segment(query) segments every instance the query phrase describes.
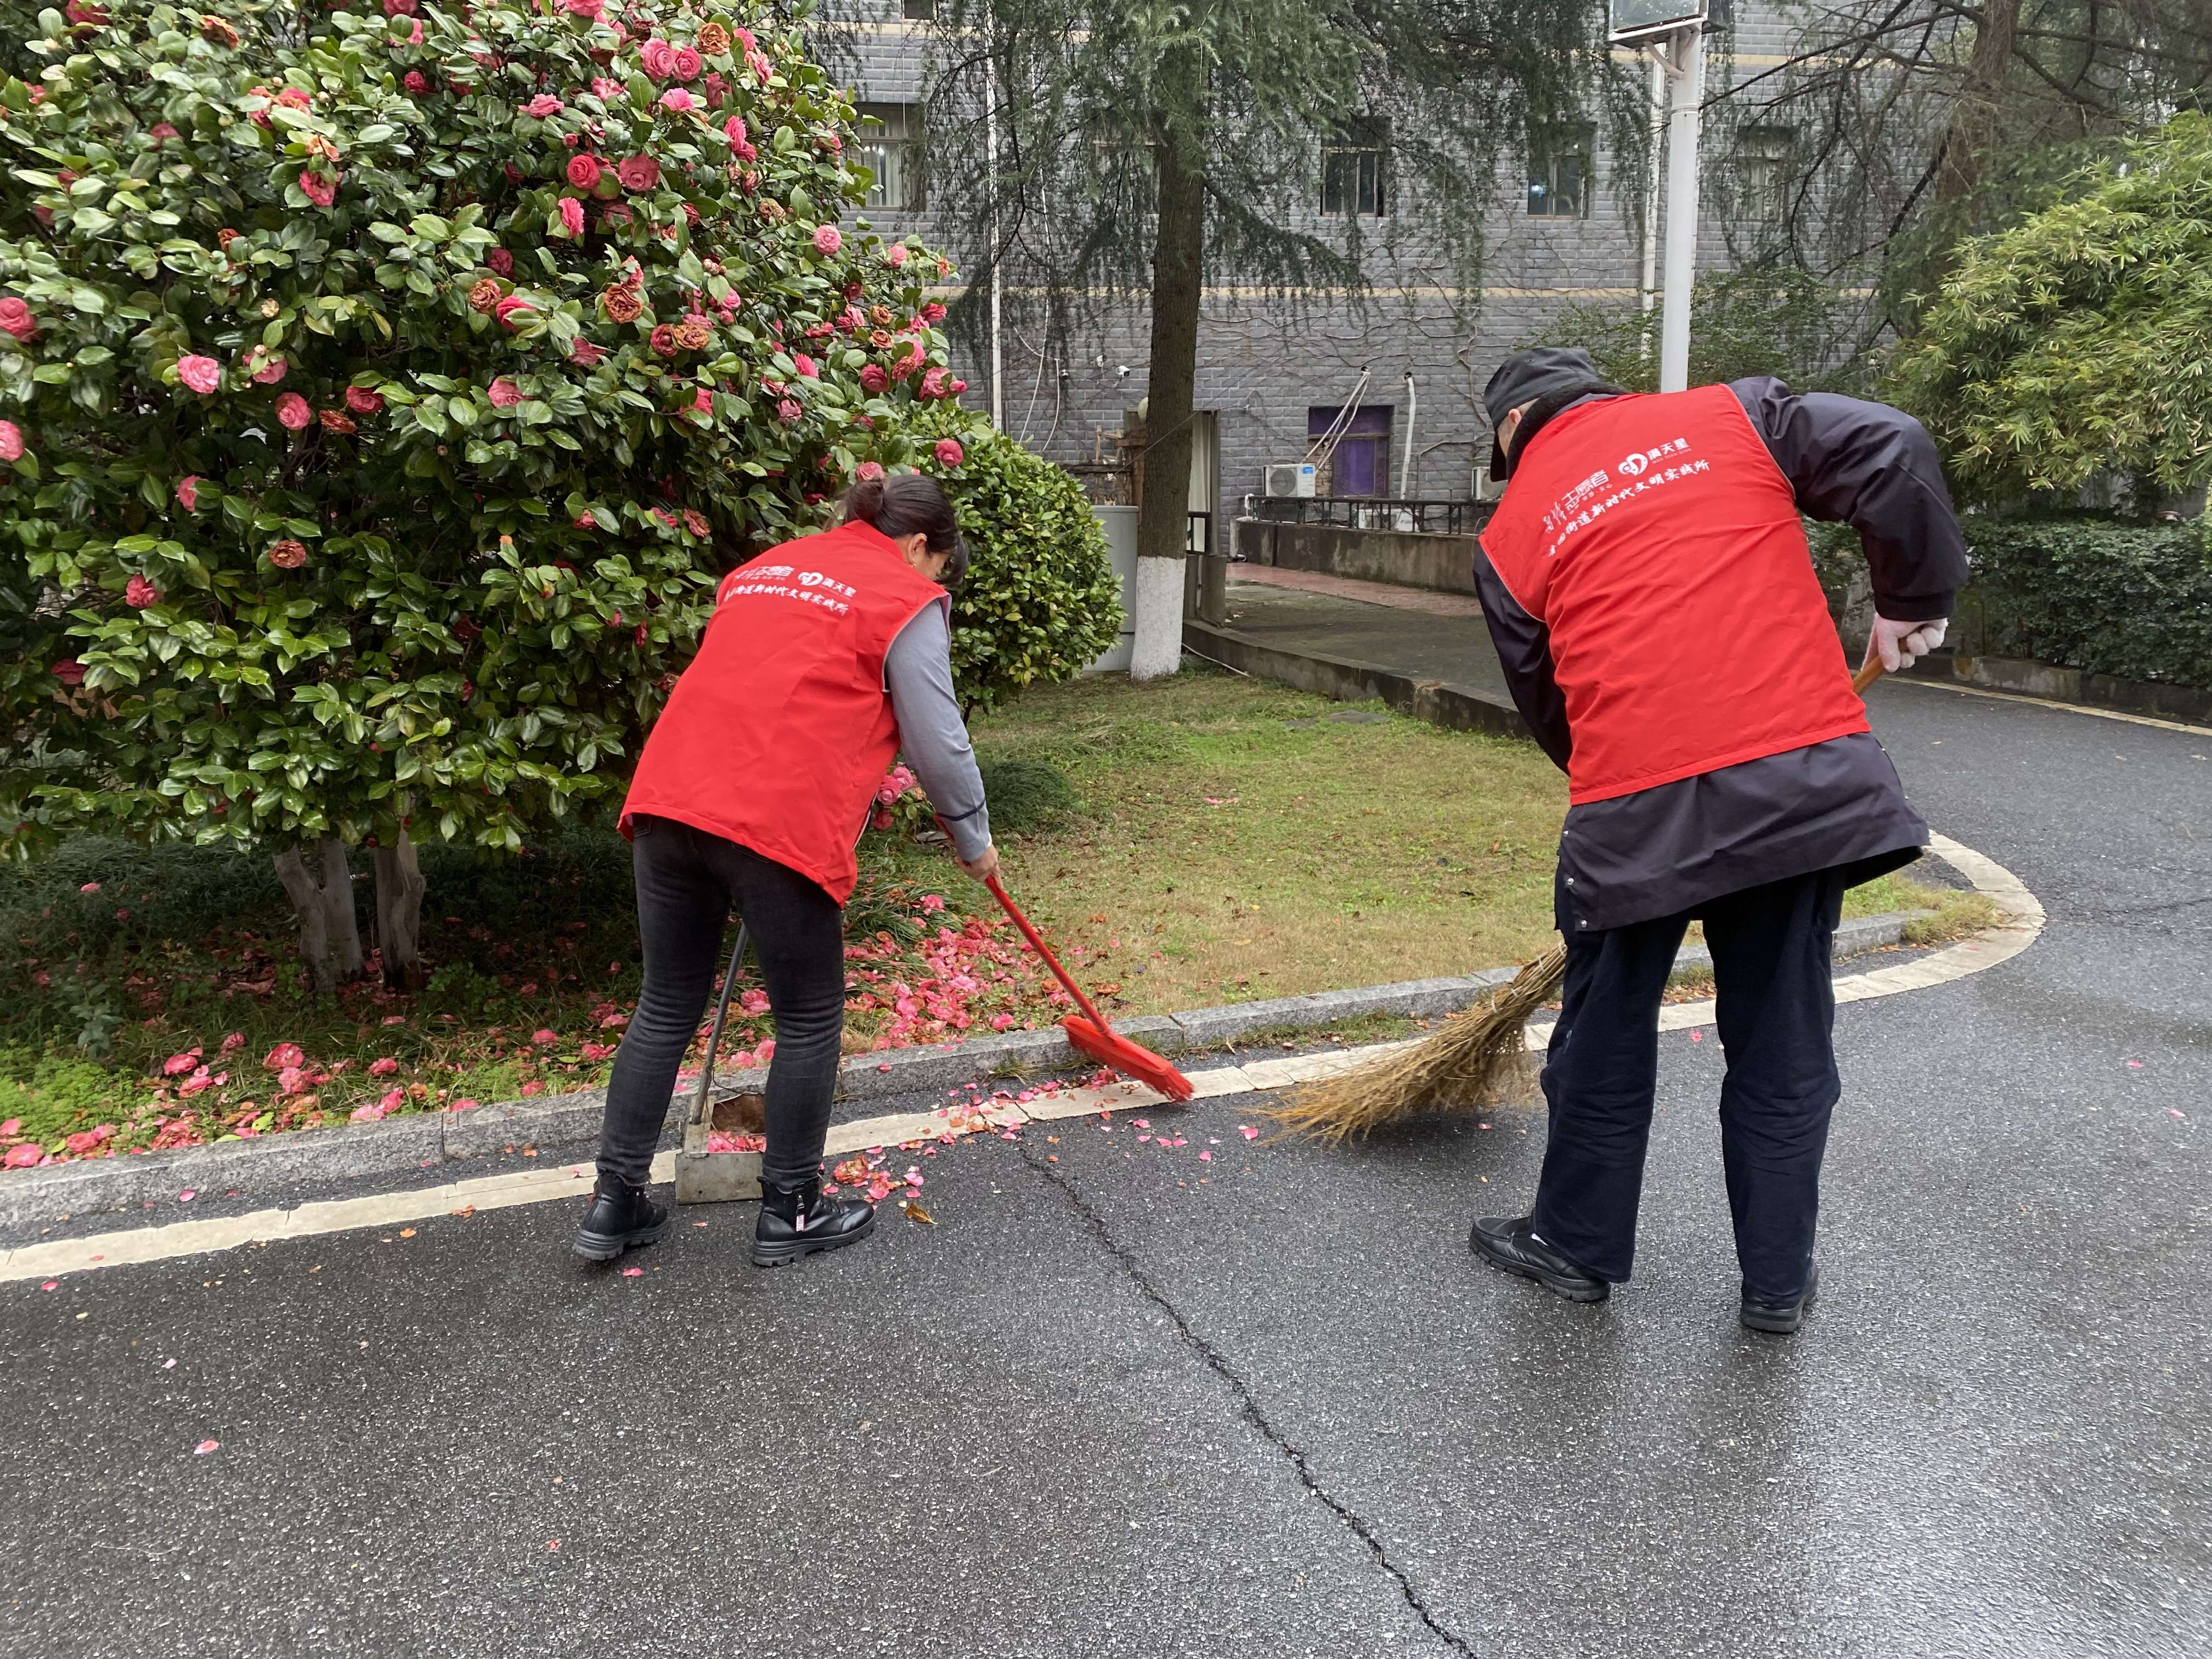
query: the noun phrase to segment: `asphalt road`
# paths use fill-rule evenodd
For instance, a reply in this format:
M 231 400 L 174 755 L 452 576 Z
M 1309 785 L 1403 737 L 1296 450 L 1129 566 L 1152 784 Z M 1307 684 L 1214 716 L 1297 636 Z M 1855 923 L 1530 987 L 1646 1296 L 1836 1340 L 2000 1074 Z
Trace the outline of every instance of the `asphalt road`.
M 2043 939 L 2012 963 L 1936 989 L 1845 1006 L 1838 1020 L 1846 1082 L 1827 1174 L 1821 1303 L 1794 1340 L 1741 1333 L 1714 1126 L 1718 1043 L 1668 1036 L 1636 1280 L 1601 1308 L 1573 1308 L 1468 1257 L 1468 1218 L 1522 1206 L 1541 1149 L 1533 1115 L 1443 1121 L 1344 1154 L 1246 1141 L 1249 1099 L 1147 1115 L 1186 1143 L 1162 1150 L 1131 1121 L 1075 1121 L 920 1156 L 933 1226 L 896 1214 L 858 1249 L 771 1274 L 745 1266 L 748 1208 L 690 1214 L 634 1278 L 571 1262 L 567 1204 L 486 1212 L 0 1289 L 9 1454 L 0 1469 L 0 1650 L 11 1656 L 885 1654 L 912 1656 L 2200 1656 L 2212 1650 L 2212 1437 L 2206 1432 L 2212 941 L 2212 738 L 1907 685 L 1876 690 L 1877 724 L 1935 825 L 2018 872 L 2051 912 Z

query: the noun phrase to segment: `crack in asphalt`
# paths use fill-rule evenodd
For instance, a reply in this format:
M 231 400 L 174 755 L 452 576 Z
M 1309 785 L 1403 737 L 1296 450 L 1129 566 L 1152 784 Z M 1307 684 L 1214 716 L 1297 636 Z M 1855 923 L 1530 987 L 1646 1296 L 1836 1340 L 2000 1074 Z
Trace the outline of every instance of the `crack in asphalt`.
M 1042 1160 L 1025 1142 L 1019 1146 L 1024 1160 L 1061 1192 L 1072 1207 L 1141 1295 L 1164 1313 L 1188 1346 L 1234 1394 L 1245 1421 L 1289 1462 L 1302 1486 L 1332 1512 L 1358 1538 L 1396 1587 L 1409 1608 L 1431 1633 L 1455 1653 L 1478 1659 L 1474 1648 L 1440 1621 L 1407 1574 L 1390 1559 L 1383 1541 L 1364 1517 L 1328 1490 L 1313 1474 L 1304 1453 L 1273 1424 L 1257 1403 L 1247 1382 L 1209 1342 L 1197 1333 L 1182 1311 L 1142 1269 L 1133 1252 L 1115 1238 L 1104 1219 L 1069 1178 Z

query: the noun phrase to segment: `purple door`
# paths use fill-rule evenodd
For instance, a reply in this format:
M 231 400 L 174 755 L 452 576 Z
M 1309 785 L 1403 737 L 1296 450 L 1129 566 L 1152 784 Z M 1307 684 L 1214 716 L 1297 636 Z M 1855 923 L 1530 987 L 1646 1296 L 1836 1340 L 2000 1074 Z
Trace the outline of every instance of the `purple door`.
M 1337 496 L 1382 496 L 1389 495 L 1390 441 L 1393 407 L 1364 405 L 1353 409 L 1337 441 L 1329 463 L 1328 494 Z M 1346 412 L 1341 408 L 1309 407 L 1309 441 L 1318 441 L 1331 432 Z

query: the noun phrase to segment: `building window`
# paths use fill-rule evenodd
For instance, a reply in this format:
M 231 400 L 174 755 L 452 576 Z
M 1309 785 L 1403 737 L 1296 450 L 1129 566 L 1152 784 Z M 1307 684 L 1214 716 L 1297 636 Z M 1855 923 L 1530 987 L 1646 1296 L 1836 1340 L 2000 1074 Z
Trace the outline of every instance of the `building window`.
M 893 211 L 920 210 L 926 206 L 922 159 L 923 109 L 916 104 L 861 103 L 856 107 L 863 126 L 855 147 L 856 159 L 875 174 L 863 204 L 869 209 Z
M 1389 463 L 1393 410 L 1389 405 L 1366 405 L 1350 408 L 1316 406 L 1309 409 L 1309 438 L 1313 446 L 1312 458 L 1322 468 L 1323 492 L 1332 496 L 1374 497 L 1389 495 Z
M 1735 147 L 1737 205 L 1741 216 L 1750 220 L 1773 221 L 1781 219 L 1788 185 L 1793 135 L 1790 128 L 1748 127 L 1740 130 Z
M 1570 125 L 1531 129 L 1528 180 L 1528 212 L 1532 216 L 1578 218 L 1587 216 L 1589 210 L 1589 186 L 1592 173 L 1590 128 Z
M 936 0 L 902 0 L 902 17 L 908 21 L 929 21 L 935 20 L 937 9 Z
M 1321 149 L 1321 212 L 1327 216 L 1380 216 L 1383 211 L 1384 132 L 1378 122 L 1362 121 L 1323 142 Z

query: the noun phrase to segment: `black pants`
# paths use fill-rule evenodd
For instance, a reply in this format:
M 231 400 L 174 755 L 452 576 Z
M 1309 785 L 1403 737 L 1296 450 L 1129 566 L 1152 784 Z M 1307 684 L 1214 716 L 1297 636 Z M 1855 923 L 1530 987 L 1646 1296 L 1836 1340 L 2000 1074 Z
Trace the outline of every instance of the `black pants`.
M 1839 1081 L 1833 1054 L 1831 954 L 1845 880 L 1833 869 L 1767 884 L 1698 907 L 1715 963 L 1718 1030 L 1728 1062 L 1720 1104 L 1723 1157 L 1740 1265 L 1749 1292 L 1764 1299 L 1790 1300 L 1804 1291 L 1812 1259 L 1820 1167 Z M 1692 915 L 1687 913 L 1570 939 L 1561 1016 L 1551 1041 L 1541 1081 L 1550 1108 L 1548 1140 L 1534 1216 L 1534 1231 L 1589 1272 L 1616 1283 L 1628 1279 L 1656 1079 L 1656 1017 L 1671 965 Z
M 600 1176 L 644 1185 L 680 1066 L 708 1006 L 724 955 L 724 927 L 733 906 L 746 924 L 775 1019 L 777 1040 L 767 1080 L 763 1180 L 792 1186 L 816 1175 L 823 1152 L 841 1051 L 845 987 L 842 908 L 817 883 L 749 848 L 678 822 L 641 815 L 634 821 L 634 868 L 644 964 L 642 993 L 612 1067 L 598 1163 Z

